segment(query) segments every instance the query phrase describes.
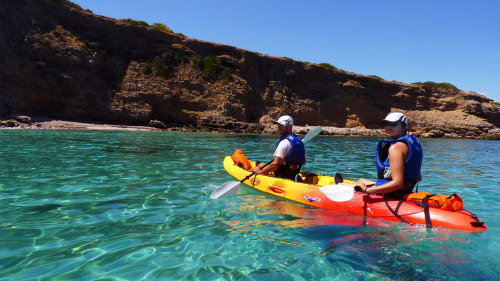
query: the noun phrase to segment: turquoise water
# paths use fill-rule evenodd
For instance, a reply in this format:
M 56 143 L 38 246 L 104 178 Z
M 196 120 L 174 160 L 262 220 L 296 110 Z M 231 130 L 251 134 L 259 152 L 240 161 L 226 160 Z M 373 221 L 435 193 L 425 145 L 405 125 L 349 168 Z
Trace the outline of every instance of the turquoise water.
M 252 159 L 267 161 L 272 153 L 276 136 L 169 132 L 131 132 L 0 130 L 0 281 L 7 280 L 498 280 L 500 276 L 500 220 L 498 216 L 500 209 L 500 141 L 422 139 L 425 156 L 424 177 L 419 190 L 445 194 L 456 192 L 464 199 L 465 207 L 487 223 L 490 229 L 483 232 L 471 233 L 439 228 L 432 229 L 374 220 L 367 226 L 361 225 L 362 217 L 313 209 L 271 197 L 242 186 L 236 195 L 210 201 L 209 194 L 215 188 L 232 179 L 222 168 L 222 159 L 239 147 Z M 341 171 L 346 178 L 374 177 L 373 160 L 374 138 L 318 136 L 306 144 L 308 163 L 303 169 L 330 174 Z

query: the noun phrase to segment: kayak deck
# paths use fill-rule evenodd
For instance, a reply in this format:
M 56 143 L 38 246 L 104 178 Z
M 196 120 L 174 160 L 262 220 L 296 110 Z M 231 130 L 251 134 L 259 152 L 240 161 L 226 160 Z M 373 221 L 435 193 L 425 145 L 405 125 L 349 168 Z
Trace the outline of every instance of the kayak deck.
M 321 187 L 330 188 L 335 188 L 334 177 L 320 174 L 318 173 L 300 172 L 297 181 L 265 175 L 253 175 L 242 183 L 262 192 L 278 197 L 294 201 L 306 205 L 323 209 L 360 215 L 378 218 L 391 221 L 403 221 L 413 224 L 418 224 L 425 225 L 426 221 L 423 207 L 413 202 L 405 201 L 401 201 L 397 199 L 386 199 L 380 195 L 367 194 L 355 192 L 350 199 L 346 200 L 338 201 L 327 194 Z M 475 230 L 484 230 L 488 228 L 476 217 L 468 211 L 464 209 L 459 211 L 447 211 L 436 208 L 429 208 L 432 226 L 437 226 L 460 229 Z M 226 156 L 223 163 L 225 168 L 228 173 L 238 180 L 242 180 L 252 173 L 235 164 L 230 155 Z M 255 161 L 250 161 L 252 167 L 255 166 Z M 349 183 L 355 183 L 349 180 L 343 181 Z M 393 212 L 397 209 L 397 215 Z

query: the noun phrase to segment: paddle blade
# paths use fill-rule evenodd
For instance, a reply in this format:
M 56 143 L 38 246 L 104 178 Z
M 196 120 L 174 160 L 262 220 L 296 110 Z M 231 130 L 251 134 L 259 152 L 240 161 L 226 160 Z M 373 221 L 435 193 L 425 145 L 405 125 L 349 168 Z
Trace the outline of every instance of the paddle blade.
M 232 195 L 236 193 L 240 185 L 240 182 L 236 181 L 232 181 L 224 184 L 213 191 L 210 196 L 211 199 L 217 199 L 222 196 L 227 195 Z
M 314 129 L 308 132 L 302 141 L 303 141 L 304 144 L 316 136 L 321 132 L 322 128 L 323 127 L 319 126 Z
M 349 186 L 341 185 L 328 185 L 320 187 L 320 191 L 324 193 L 330 200 L 337 202 L 344 202 L 349 200 L 353 198 L 354 194 L 354 188 Z

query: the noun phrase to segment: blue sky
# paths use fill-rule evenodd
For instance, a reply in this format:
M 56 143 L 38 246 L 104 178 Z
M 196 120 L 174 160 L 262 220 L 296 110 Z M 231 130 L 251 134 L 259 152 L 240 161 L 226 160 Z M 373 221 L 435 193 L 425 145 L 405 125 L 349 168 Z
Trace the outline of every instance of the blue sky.
M 429 81 L 450 83 L 463 90 L 478 92 L 500 103 L 500 0 L 442 0 L 438 1 L 424 0 L 415 1 L 395 0 L 353 0 L 349 1 L 327 0 L 308 1 L 288 0 L 255 0 L 251 1 L 223 0 L 71 0 L 86 9 L 90 9 L 93 13 L 118 19 L 127 18 L 144 21 L 150 24 L 163 23 L 176 32 L 197 39 L 225 44 L 260 53 L 314 63 L 328 63 L 346 71 L 368 75 L 377 75 L 389 81 L 393 80 L 407 83 Z

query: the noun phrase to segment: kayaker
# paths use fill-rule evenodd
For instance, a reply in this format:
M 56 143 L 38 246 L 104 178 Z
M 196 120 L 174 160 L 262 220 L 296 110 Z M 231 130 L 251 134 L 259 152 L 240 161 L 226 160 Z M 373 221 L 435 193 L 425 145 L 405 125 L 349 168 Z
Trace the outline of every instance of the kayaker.
M 274 176 L 295 180 L 296 175 L 300 172 L 301 166 L 305 164 L 306 161 L 304 144 L 301 139 L 292 132 L 294 123 L 292 117 L 288 115 L 282 115 L 275 123 L 277 124 L 280 137 L 277 143 L 275 151 L 273 155 L 274 159 L 266 167 L 262 168 L 263 164 L 258 165 L 251 170 L 258 174 L 262 174 L 266 175 L 274 172 Z
M 378 177 L 377 181 L 373 181 L 362 178 L 357 181 L 354 185 L 357 191 L 363 192 L 369 194 L 386 194 L 390 197 L 401 198 L 406 194 L 411 193 L 416 183 L 421 180 L 421 176 L 420 172 L 422 163 L 422 149 L 420 144 L 416 137 L 408 134 L 408 118 L 403 114 L 399 112 L 394 112 L 387 115 L 381 122 L 384 128 L 387 138 L 378 141 L 376 147 L 376 164 Z M 343 182 L 341 174 L 335 174 L 335 183 Z

